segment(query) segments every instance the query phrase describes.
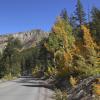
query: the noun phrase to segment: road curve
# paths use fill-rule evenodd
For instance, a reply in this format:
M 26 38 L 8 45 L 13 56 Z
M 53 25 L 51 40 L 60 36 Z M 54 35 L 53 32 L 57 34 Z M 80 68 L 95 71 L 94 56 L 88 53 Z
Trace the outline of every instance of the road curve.
M 7 82 L 1 83 L 0 86 L 0 100 L 54 100 L 52 99 L 53 91 L 51 89 L 45 88 L 41 85 L 42 81 L 31 78 L 19 78 L 19 79 Z

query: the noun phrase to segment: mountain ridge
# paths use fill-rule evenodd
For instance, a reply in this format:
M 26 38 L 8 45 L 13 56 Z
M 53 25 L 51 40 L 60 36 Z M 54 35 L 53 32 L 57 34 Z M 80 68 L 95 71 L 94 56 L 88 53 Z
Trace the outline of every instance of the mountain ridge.
M 10 33 L 5 35 L 0 35 L 0 50 L 1 54 L 2 52 L 6 46 L 8 42 L 8 39 L 10 36 L 14 38 L 15 39 L 21 40 L 20 41 L 23 46 L 23 48 L 28 48 L 32 46 L 33 44 L 36 45 L 43 39 L 48 37 L 49 36 L 49 32 L 45 32 L 41 30 L 37 29 L 34 30 L 32 30 L 24 32 L 17 32 L 13 34 Z

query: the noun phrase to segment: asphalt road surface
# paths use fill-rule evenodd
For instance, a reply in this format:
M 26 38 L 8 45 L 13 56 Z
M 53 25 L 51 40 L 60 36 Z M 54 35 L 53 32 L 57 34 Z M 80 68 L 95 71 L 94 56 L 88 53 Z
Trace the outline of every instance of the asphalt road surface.
M 2 83 L 0 83 L 0 100 L 54 100 L 52 99 L 53 91 L 51 89 L 45 88 L 42 84 L 41 86 L 42 82 L 43 81 L 31 78 L 27 78 L 29 77 L 25 78 L 20 78 L 16 80 L 11 81 Z

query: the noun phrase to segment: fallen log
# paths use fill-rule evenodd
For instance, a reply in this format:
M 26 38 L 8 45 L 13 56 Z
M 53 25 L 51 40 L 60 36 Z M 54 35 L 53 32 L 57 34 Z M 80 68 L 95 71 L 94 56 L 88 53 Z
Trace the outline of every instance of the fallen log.
M 79 83 L 81 84 L 79 84 L 74 88 L 69 91 L 68 92 L 68 100 L 81 100 L 84 96 L 89 95 L 87 96 L 92 96 L 93 95 L 92 92 L 92 84 L 95 82 L 97 82 L 97 78 L 100 78 L 100 75 L 95 75 L 97 76 L 91 76 L 85 79 L 81 82 Z

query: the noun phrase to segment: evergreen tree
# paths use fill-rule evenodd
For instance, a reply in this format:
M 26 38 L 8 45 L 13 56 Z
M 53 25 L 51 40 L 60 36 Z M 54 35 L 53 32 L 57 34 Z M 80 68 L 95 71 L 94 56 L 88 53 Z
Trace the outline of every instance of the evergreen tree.
M 77 0 L 76 11 L 75 10 L 76 19 L 79 25 L 82 26 L 80 25 L 84 24 L 85 20 L 85 13 L 83 9 L 83 6 L 80 0 Z
M 92 12 L 92 21 L 90 25 L 90 28 L 93 35 L 97 43 L 100 43 L 100 10 L 97 8 L 95 7 L 93 8 L 91 14 Z
M 7 46 L 6 47 L 3 53 L 1 61 L 2 62 L 2 66 L 5 70 L 5 74 L 9 74 L 13 75 L 18 74 L 20 70 L 19 65 L 20 61 L 19 63 L 20 56 L 17 49 L 19 49 L 19 48 L 21 45 L 20 41 L 17 39 L 12 38 L 14 37 L 9 37 Z
M 60 17 L 66 21 L 70 21 L 69 20 L 68 14 L 66 9 L 64 8 L 61 12 Z
M 72 14 L 71 13 L 70 19 L 70 23 L 73 29 L 76 29 L 77 28 L 76 17 Z

